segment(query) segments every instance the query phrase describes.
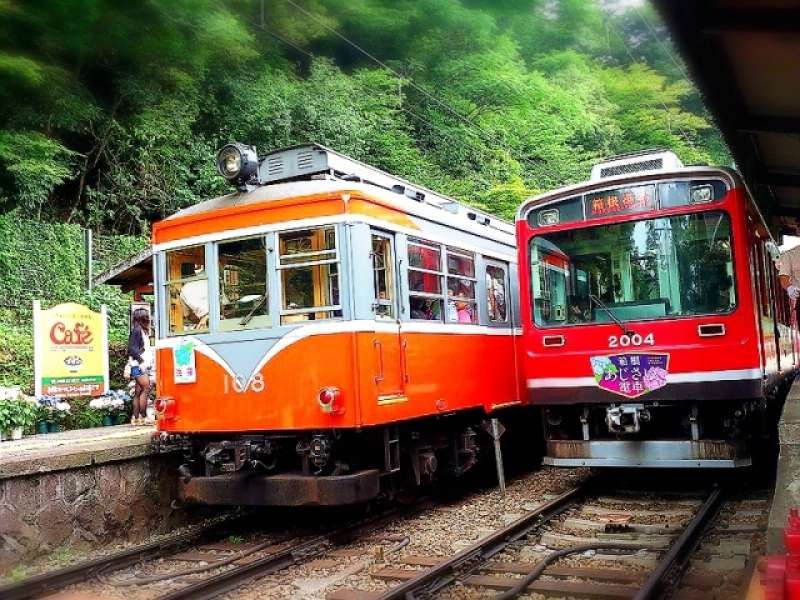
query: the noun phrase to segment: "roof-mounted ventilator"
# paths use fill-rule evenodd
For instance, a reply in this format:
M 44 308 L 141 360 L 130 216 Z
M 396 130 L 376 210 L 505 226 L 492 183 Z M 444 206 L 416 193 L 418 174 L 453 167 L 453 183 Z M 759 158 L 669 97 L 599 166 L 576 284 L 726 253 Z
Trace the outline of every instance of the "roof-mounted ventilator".
M 378 169 L 317 144 L 305 144 L 274 151 L 258 158 L 258 169 L 256 174 L 243 185 L 237 185 L 241 191 L 245 191 L 253 185 L 264 185 L 286 182 L 314 179 L 322 177 L 363 183 L 383 188 L 420 203 L 430 205 L 455 215 L 464 214 L 469 219 L 483 225 L 492 227 L 507 233 L 514 233 L 513 225 L 499 220 L 493 220 L 490 215 L 468 208 L 453 199 L 416 185 Z M 238 150 L 238 155 L 227 159 L 229 163 L 235 163 L 236 159 L 246 154 L 242 148 L 256 152 L 254 148 L 237 144 L 226 146 Z
M 678 169 L 684 166 L 678 157 L 673 152 L 661 149 L 650 149 L 616 156 L 594 166 L 591 171 L 590 180 L 598 180 L 617 176 L 634 174 L 641 172 L 647 172 Z

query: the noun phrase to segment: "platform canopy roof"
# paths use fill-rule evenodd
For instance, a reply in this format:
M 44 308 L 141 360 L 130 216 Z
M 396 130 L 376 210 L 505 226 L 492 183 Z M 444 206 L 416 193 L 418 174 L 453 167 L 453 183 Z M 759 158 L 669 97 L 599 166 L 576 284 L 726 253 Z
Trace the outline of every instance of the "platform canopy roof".
M 741 171 L 763 210 L 778 230 L 796 235 L 800 233 L 800 0 L 652 0 L 666 22 L 708 106 L 733 153 L 737 168 Z
M 103 284 L 120 286 L 124 292 L 133 291 L 147 291 L 152 288 L 153 280 L 153 258 L 152 247 L 148 246 L 140 252 L 117 264 L 94 278 L 91 283 L 95 286 Z

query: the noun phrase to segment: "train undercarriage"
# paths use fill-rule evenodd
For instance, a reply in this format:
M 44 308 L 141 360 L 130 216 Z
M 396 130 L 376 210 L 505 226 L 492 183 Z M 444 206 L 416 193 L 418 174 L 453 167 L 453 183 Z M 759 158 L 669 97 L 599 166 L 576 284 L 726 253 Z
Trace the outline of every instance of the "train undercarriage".
M 543 422 L 546 444 L 544 463 L 555 466 L 697 468 L 735 468 L 752 466 L 755 456 L 766 450 L 774 438 L 776 423 L 790 381 L 778 385 L 767 397 L 753 400 L 592 403 L 548 406 L 543 409 Z
M 327 430 L 265 433 L 192 435 L 162 434 L 160 443 L 183 449 L 183 461 L 179 469 L 179 498 L 184 502 L 210 505 L 323 506 L 358 504 L 383 496 L 390 497 L 402 490 L 423 487 L 443 479 L 459 477 L 473 470 L 479 462 L 494 462 L 494 443 L 491 417 L 477 413 L 453 415 L 356 430 Z

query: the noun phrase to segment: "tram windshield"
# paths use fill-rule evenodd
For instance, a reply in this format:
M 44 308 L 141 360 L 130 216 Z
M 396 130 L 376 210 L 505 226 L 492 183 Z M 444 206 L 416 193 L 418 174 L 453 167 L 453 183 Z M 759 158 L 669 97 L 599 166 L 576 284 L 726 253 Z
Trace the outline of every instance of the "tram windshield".
M 722 313 L 732 310 L 736 302 L 732 256 L 730 218 L 721 211 L 707 212 L 568 230 L 532 238 L 530 244 L 531 282 L 535 323 L 540 326 L 557 326 L 571 324 L 668 318 L 677 316 Z

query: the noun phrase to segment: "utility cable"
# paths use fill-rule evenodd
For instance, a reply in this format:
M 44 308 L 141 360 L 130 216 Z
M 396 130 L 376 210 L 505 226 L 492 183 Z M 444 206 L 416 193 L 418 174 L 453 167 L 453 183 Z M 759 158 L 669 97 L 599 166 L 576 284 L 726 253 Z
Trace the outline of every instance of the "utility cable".
M 510 600 L 525 592 L 529 585 L 537 579 L 545 572 L 546 568 L 559 559 L 571 554 L 582 553 L 587 551 L 608 550 L 626 551 L 629 553 L 634 553 L 645 548 L 643 547 L 631 547 L 630 545 L 609 543 L 599 543 L 595 544 L 587 544 L 573 547 L 557 551 L 550 554 L 539 562 L 530 573 L 518 580 L 515 586 L 493 597 L 493 600 Z

